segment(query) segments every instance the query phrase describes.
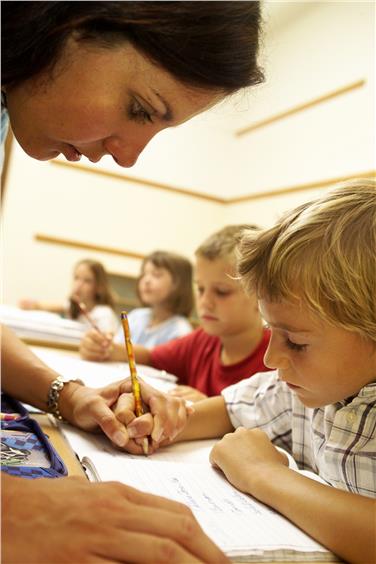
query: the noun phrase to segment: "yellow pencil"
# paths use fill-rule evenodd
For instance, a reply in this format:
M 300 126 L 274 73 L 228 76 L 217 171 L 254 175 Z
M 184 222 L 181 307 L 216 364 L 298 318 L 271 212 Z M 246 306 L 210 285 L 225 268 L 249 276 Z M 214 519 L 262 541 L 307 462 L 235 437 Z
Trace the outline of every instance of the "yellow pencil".
M 135 405 L 135 410 L 136 416 L 140 416 L 144 413 L 142 403 L 141 394 L 141 390 L 137 375 L 133 346 L 130 335 L 130 331 L 127 314 L 124 310 L 121 314 L 121 320 L 123 328 L 126 348 L 130 370 L 132 388 L 132 392 L 134 397 Z M 145 455 L 148 455 L 148 440 L 146 437 L 143 441 L 143 451 Z

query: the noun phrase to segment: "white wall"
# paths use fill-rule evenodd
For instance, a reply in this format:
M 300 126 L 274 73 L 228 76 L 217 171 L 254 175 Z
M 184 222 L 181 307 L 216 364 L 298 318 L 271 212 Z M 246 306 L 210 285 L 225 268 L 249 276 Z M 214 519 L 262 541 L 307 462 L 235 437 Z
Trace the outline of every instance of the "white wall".
M 268 4 L 266 29 L 262 59 L 267 80 L 265 84 L 235 97 L 177 129 L 163 132 L 149 145 L 134 168 L 122 171 L 125 175 L 143 178 L 226 198 L 289 186 L 375 169 L 374 108 L 374 4 L 370 2 L 314 2 L 294 3 L 276 2 Z M 15 303 L 22 297 L 59 301 L 68 293 L 73 263 L 84 257 L 97 257 L 110 271 L 138 274 L 139 260 L 36 243 L 33 236 L 38 233 L 143 253 L 147 253 L 157 248 L 174 250 L 192 257 L 195 248 L 208 234 L 227 223 L 246 222 L 270 225 L 284 210 L 322 193 L 322 189 L 267 198 L 226 206 L 181 195 L 154 190 L 127 182 L 88 173 L 31 160 L 16 146 L 11 159 L 3 211 L 4 302 Z M 364 87 L 243 136 L 235 137 L 236 130 L 346 85 L 360 79 L 367 80 Z M 112 161 L 105 160 L 92 167 L 123 173 Z
M 362 79 L 366 80 L 365 86 L 238 138 L 238 161 L 242 176 L 237 187 L 239 195 L 286 186 L 305 183 L 369 170 L 375 168 L 375 99 L 374 78 L 375 4 L 370 2 L 313 2 L 301 9 L 298 17 L 274 33 L 267 34 L 265 41 L 266 83 L 259 89 L 255 100 L 244 118 L 240 127 L 281 112 Z
M 11 166 L 11 178 L 7 189 L 3 227 L 4 277 L 4 302 L 15 303 L 22 297 L 33 297 L 37 299 L 58 300 L 68 292 L 73 264 L 84 257 L 92 257 L 102 261 L 109 271 L 138 275 L 140 261 L 109 254 L 83 251 L 35 242 L 34 236 L 38 233 L 146 254 L 158 248 L 191 255 L 202 239 L 224 222 L 224 207 L 214 203 L 208 203 L 177 194 L 165 194 L 123 181 L 107 180 L 100 176 L 82 173 L 73 168 L 65 168 L 35 161 L 24 156 L 18 146 L 13 155 Z

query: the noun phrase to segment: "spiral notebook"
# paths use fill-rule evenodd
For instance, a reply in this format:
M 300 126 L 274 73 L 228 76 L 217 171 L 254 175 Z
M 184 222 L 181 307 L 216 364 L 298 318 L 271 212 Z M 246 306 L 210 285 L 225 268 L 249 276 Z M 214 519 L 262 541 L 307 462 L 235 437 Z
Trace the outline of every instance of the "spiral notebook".
M 116 480 L 141 490 L 182 502 L 190 507 L 201 526 L 208 535 L 234 562 L 262 562 L 287 562 L 303 561 L 316 562 L 339 561 L 335 556 L 278 513 L 251 497 L 235 489 L 224 477 L 222 473 L 211 466 L 208 457 L 213 441 L 196 441 L 191 443 L 183 443 L 164 449 L 147 458 L 128 455 L 107 447 L 106 451 L 97 449 L 82 457 L 82 463 L 90 479 L 94 481 Z

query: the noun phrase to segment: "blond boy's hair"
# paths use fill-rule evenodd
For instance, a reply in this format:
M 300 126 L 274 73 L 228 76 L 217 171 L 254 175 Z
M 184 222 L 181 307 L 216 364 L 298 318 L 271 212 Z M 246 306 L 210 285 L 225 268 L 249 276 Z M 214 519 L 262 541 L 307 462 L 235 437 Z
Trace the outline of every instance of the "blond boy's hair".
M 253 225 L 247 224 L 240 224 L 238 225 L 231 225 L 224 227 L 207 238 L 195 251 L 195 255 L 209 260 L 215 260 L 221 258 L 225 258 L 230 260 L 236 262 L 236 249 L 245 231 L 249 232 L 259 230 L 259 228 Z
M 301 300 L 315 313 L 333 325 L 349 330 L 376 341 L 376 182 L 368 179 L 347 182 L 328 192 L 322 197 L 302 205 L 285 215 L 273 228 L 257 233 L 252 232 L 245 234 L 240 244 L 238 270 L 246 289 L 256 291 L 259 296 L 274 301 L 285 300 L 290 301 Z

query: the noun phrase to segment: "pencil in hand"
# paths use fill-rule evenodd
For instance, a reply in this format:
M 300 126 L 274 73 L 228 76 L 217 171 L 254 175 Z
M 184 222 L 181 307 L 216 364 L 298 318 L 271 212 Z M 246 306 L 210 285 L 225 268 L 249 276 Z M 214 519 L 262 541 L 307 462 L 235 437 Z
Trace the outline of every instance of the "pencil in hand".
M 135 407 L 135 412 L 137 417 L 141 416 L 144 412 L 142 402 L 140 385 L 138 380 L 136 367 L 133 346 L 130 335 L 130 331 L 127 314 L 124 310 L 121 314 L 121 320 L 124 333 L 125 343 L 128 359 L 130 370 L 131 379 L 132 391 L 134 397 Z M 145 455 L 148 455 L 148 439 L 145 437 L 143 441 L 143 451 Z
M 72 295 L 71 299 L 78 307 L 80 311 L 88 321 L 93 328 L 94 329 L 95 329 L 101 336 L 106 337 L 96 324 L 88 313 L 86 304 L 84 302 L 80 301 L 73 296 Z

